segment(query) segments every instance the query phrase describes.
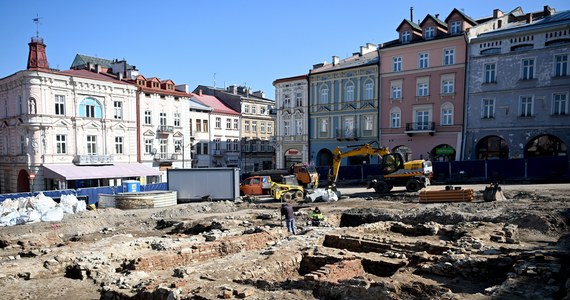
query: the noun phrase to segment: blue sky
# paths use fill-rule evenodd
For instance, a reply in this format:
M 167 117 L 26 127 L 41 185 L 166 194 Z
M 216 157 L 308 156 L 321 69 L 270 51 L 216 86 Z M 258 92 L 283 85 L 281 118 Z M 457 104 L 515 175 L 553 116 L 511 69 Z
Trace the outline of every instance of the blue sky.
M 259 0 L 241 1 L 237 0 L 177 1 L 117 1 L 102 0 L 96 1 L 30 0 L 26 1 L 1 1 L 0 29 L 2 40 L 0 70 L 0 79 L 26 68 L 29 41 L 36 33 L 36 25 L 31 19 L 40 16 L 39 33 L 44 39 L 50 68 L 68 69 L 77 53 L 109 59 L 126 59 L 129 64 L 135 65 L 144 76 L 171 79 L 177 84 L 188 84 L 193 90 L 198 84 L 222 87 L 234 84 L 245 85 L 254 90 L 263 90 L 268 98 L 274 99 L 274 88 L 272 82 L 276 79 L 307 74 L 312 65 L 326 61 L 330 62 L 332 56 L 347 57 L 367 43 L 378 44 L 397 38 L 396 28 L 404 18 L 410 18 L 410 7 L 414 6 L 414 20 L 422 19 L 428 14 L 439 14 L 442 20 L 456 7 L 475 19 L 491 15 L 495 7 L 506 12 L 520 6 L 527 12 L 542 10 L 544 5 L 549 5 L 559 11 L 570 9 L 567 0 L 545 2 L 531 1 L 500 1 L 480 0 L 460 3 L 453 1 L 395 1 L 366 0 L 356 1 L 324 0 L 297 0 L 281 1 Z

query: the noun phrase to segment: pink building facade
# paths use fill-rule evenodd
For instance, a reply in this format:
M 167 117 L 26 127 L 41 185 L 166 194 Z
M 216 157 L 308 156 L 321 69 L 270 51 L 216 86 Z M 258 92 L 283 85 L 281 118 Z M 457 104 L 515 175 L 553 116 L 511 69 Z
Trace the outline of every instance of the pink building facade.
M 380 129 L 381 145 L 404 154 L 410 159 L 430 159 L 436 161 L 460 160 L 465 88 L 466 54 L 467 43 L 464 34 L 465 30 L 478 23 L 455 8 L 444 21 L 435 16 L 427 15 L 419 25 L 405 19 L 397 28 L 399 39 L 381 45 L 379 52 L 380 56 L 381 105 L 380 110 Z

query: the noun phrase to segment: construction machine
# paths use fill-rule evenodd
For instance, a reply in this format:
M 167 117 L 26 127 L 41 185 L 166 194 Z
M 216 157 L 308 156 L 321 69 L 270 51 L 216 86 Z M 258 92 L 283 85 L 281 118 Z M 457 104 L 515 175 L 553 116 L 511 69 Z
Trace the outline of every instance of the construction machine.
M 314 165 L 311 165 L 303 163 L 296 163 L 285 169 L 262 170 L 251 172 L 247 176 L 270 176 L 272 181 L 277 182 L 282 182 L 282 176 L 293 175 L 297 178 L 298 183 L 305 188 L 313 189 L 318 187 L 318 179 L 319 175 Z
M 342 159 L 348 157 L 363 155 L 366 156 L 375 155 L 379 156 L 383 173 L 379 178 L 375 178 L 370 181 L 367 188 L 373 188 L 378 193 L 385 193 L 390 191 L 395 186 L 405 186 L 407 191 L 415 192 L 430 184 L 430 178 L 433 172 L 432 161 L 418 160 L 406 161 L 401 153 L 391 153 L 388 147 L 382 147 L 376 148 L 369 144 L 363 144 L 345 152 L 338 146 L 333 153 L 333 162 L 329 176 L 329 182 L 336 182 Z

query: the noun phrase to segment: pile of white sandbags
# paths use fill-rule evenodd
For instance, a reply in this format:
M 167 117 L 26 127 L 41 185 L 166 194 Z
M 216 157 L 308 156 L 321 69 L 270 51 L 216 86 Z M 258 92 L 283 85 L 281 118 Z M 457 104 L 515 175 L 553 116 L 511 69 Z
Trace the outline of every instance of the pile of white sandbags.
M 85 201 L 78 201 L 75 195 L 70 194 L 61 196 L 60 203 L 55 202 L 51 197 L 47 197 L 42 193 L 32 197 L 23 197 L 15 199 L 7 199 L 0 203 L 0 226 L 9 226 L 46 221 L 62 221 L 64 214 L 72 214 L 86 210 L 86 205 Z

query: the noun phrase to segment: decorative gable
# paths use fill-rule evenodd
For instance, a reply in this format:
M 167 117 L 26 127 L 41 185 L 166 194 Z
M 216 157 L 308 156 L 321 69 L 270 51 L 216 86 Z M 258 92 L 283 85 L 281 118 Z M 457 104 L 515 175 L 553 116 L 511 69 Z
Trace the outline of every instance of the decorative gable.
M 155 132 L 151 130 L 148 130 L 144 132 L 143 135 L 144 136 L 155 136 L 156 134 Z
M 399 39 L 401 43 L 408 43 L 419 38 L 421 38 L 422 34 L 422 31 L 420 27 L 416 24 L 408 20 L 404 19 L 397 28 L 396 30 L 399 34 Z

